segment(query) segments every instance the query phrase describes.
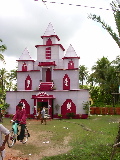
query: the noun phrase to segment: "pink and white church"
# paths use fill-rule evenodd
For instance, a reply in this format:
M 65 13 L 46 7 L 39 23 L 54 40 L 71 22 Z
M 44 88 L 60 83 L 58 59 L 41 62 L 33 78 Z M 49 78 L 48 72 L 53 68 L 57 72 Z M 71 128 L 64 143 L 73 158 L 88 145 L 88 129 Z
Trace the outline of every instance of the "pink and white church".
M 43 40 L 43 44 L 35 46 L 37 50 L 37 59 L 36 61 L 32 59 L 26 47 L 18 60 L 17 83 L 17 91 L 8 91 L 6 94 L 6 103 L 10 104 L 10 105 L 7 111 L 9 115 L 11 114 L 15 114 L 17 105 L 20 101 L 23 105 L 26 110 L 27 115 L 31 115 L 31 118 L 35 116 L 38 110 L 41 110 L 42 107 L 45 106 L 51 118 L 56 118 L 58 114 L 62 114 L 63 118 L 67 118 L 66 114 L 71 112 L 75 113 L 77 119 L 79 114 L 84 116 L 85 112 L 83 109 L 83 103 L 89 101 L 89 91 L 85 89 L 79 89 L 79 62 L 80 56 L 79 58 L 71 44 L 66 51 L 63 46 L 59 42 L 60 40 L 58 36 L 57 36 L 51 23 L 50 22 L 43 36 L 41 36 L 42 40 Z

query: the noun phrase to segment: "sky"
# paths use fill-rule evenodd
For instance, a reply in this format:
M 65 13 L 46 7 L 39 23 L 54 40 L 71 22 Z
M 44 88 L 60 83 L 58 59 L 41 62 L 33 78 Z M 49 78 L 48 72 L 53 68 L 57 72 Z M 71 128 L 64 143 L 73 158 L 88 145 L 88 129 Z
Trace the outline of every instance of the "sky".
M 37 50 L 34 45 L 42 45 L 43 43 L 41 36 L 43 36 L 46 29 L 49 23 L 51 22 L 53 26 L 56 33 L 60 39 L 59 43 L 65 48 L 65 53 L 68 48 L 70 44 L 71 44 L 80 58 L 79 65 L 85 65 L 88 69 L 90 71 L 92 67 L 97 61 L 97 60 L 102 58 L 103 56 L 107 58 L 111 61 L 115 59 L 120 53 L 118 45 L 115 42 L 106 30 L 103 29 L 100 24 L 88 18 L 89 13 L 100 15 L 104 21 L 112 27 L 115 32 L 117 32 L 113 14 L 110 4 L 112 0 L 77 0 L 49 0 L 45 3 L 42 2 L 42 0 L 34 1 L 36 0 L 0 0 L 0 39 L 4 40 L 0 45 L 4 44 L 7 46 L 7 50 L 3 54 L 5 58 L 6 64 L 3 64 L 0 60 L 0 68 L 6 68 L 7 71 L 9 71 L 16 68 L 17 64 L 16 60 L 18 60 L 21 55 L 26 47 L 27 47 L 30 54 L 33 60 L 36 60 L 37 56 Z M 57 2 L 55 3 L 49 3 L 51 2 Z M 59 4 L 63 2 L 65 4 Z M 98 9 L 102 7 L 104 9 Z M 95 7 L 94 9 L 90 7 Z M 80 5 L 82 6 L 75 6 Z

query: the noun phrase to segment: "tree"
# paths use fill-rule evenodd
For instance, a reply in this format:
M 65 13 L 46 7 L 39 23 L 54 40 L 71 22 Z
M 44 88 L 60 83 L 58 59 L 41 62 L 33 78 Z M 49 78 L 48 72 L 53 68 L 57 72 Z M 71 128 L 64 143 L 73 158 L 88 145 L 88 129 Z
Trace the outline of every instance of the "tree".
M 115 33 L 111 27 L 112 26 L 110 26 L 103 21 L 100 16 L 98 16 L 94 14 L 91 14 L 87 17 L 101 24 L 104 29 L 108 31 L 108 32 L 112 37 L 118 45 L 120 49 L 120 5 L 118 1 L 114 2 L 116 1 L 112 1 L 112 3 L 110 4 L 112 8 L 115 21 L 117 30 L 118 30 L 118 33 Z
M 4 103 L 5 99 L 6 91 L 7 77 L 7 72 L 5 68 L 2 68 L 0 71 L 0 103 Z
M 94 71 L 94 75 L 93 75 L 95 78 L 95 82 L 99 84 L 100 85 L 104 83 L 106 79 L 107 71 L 110 65 L 111 64 L 109 60 L 103 56 L 104 57 L 100 59 L 95 63 L 97 64 L 92 67 L 92 71 Z
M 87 80 L 87 84 L 90 84 L 90 86 L 95 86 L 97 81 L 96 78 L 95 73 L 92 73 L 88 76 Z
M 8 71 L 4 68 L 3 68 L 1 69 L 0 70 L 0 103 L 3 104 L 4 104 L 6 96 L 6 91 L 16 90 L 17 87 L 16 84 L 17 75 L 16 70 L 11 70 L 10 72 L 6 72 Z
M 95 103 L 102 103 L 100 102 L 107 104 L 111 104 L 112 102 L 112 94 L 110 93 L 117 93 L 118 89 L 119 80 L 118 79 L 116 76 L 116 67 L 118 66 L 114 66 L 107 58 L 103 57 L 104 58 L 99 59 L 96 63 L 92 68 L 93 73 L 89 76 L 88 81 L 88 83 L 93 84 L 90 87 L 90 91 L 91 97 Z M 94 84 L 96 85 L 93 85 Z
M 4 45 L 1 45 L 0 47 L 0 60 L 4 62 L 5 63 L 3 54 L 1 52 L 3 52 L 8 48 Z M 0 42 L 2 42 L 2 39 L 0 39 Z
M 115 60 L 112 61 L 112 62 L 116 67 L 116 71 L 120 71 L 120 56 L 118 55 Z
M 16 90 L 17 87 L 16 82 L 17 78 L 17 74 L 16 69 L 12 70 L 9 70 L 11 71 L 7 73 L 7 79 L 8 79 L 6 88 L 8 91 L 12 90 Z
M 79 79 L 82 83 L 82 87 L 83 85 L 84 80 L 86 80 L 88 75 L 87 67 L 83 66 L 85 65 L 80 65 L 79 68 Z

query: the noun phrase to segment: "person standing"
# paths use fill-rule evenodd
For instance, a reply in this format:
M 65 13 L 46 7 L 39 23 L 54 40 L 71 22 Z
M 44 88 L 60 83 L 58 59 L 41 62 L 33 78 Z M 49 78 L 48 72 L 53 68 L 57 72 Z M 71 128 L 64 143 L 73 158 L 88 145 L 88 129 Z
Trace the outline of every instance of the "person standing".
M 5 145 L 8 140 L 9 136 L 9 132 L 10 133 L 8 129 L 6 128 L 1 124 L 0 125 L 0 160 L 4 160 L 3 159 L 5 156 Z M 4 137 L 2 136 L 4 133 L 5 136 L 4 141 L 2 138 Z
M 43 124 L 43 120 L 46 126 L 46 121 L 45 112 L 45 108 L 44 106 L 41 112 L 41 124 Z
M 21 103 L 20 102 L 17 106 L 18 108 L 15 115 L 14 114 L 13 121 L 16 121 L 16 123 L 20 124 L 21 128 L 20 135 L 18 136 L 18 140 L 22 141 L 24 138 L 25 129 L 26 121 L 26 111 L 24 107 L 23 109 L 23 104 Z

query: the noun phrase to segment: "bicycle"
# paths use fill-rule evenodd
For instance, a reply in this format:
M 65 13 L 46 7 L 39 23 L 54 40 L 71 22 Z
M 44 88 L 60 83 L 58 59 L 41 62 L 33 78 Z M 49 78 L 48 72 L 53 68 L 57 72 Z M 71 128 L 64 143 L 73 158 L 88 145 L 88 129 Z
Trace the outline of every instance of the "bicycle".
M 17 139 L 19 142 L 19 138 L 20 128 L 19 129 L 20 124 L 12 120 L 10 121 L 14 122 L 12 124 L 12 129 L 10 131 L 8 142 L 8 147 L 11 148 L 16 142 Z M 30 135 L 28 131 L 27 127 L 25 124 L 25 128 L 24 139 L 22 141 L 23 145 L 24 144 L 27 142 L 28 138 L 29 136 L 30 138 Z

